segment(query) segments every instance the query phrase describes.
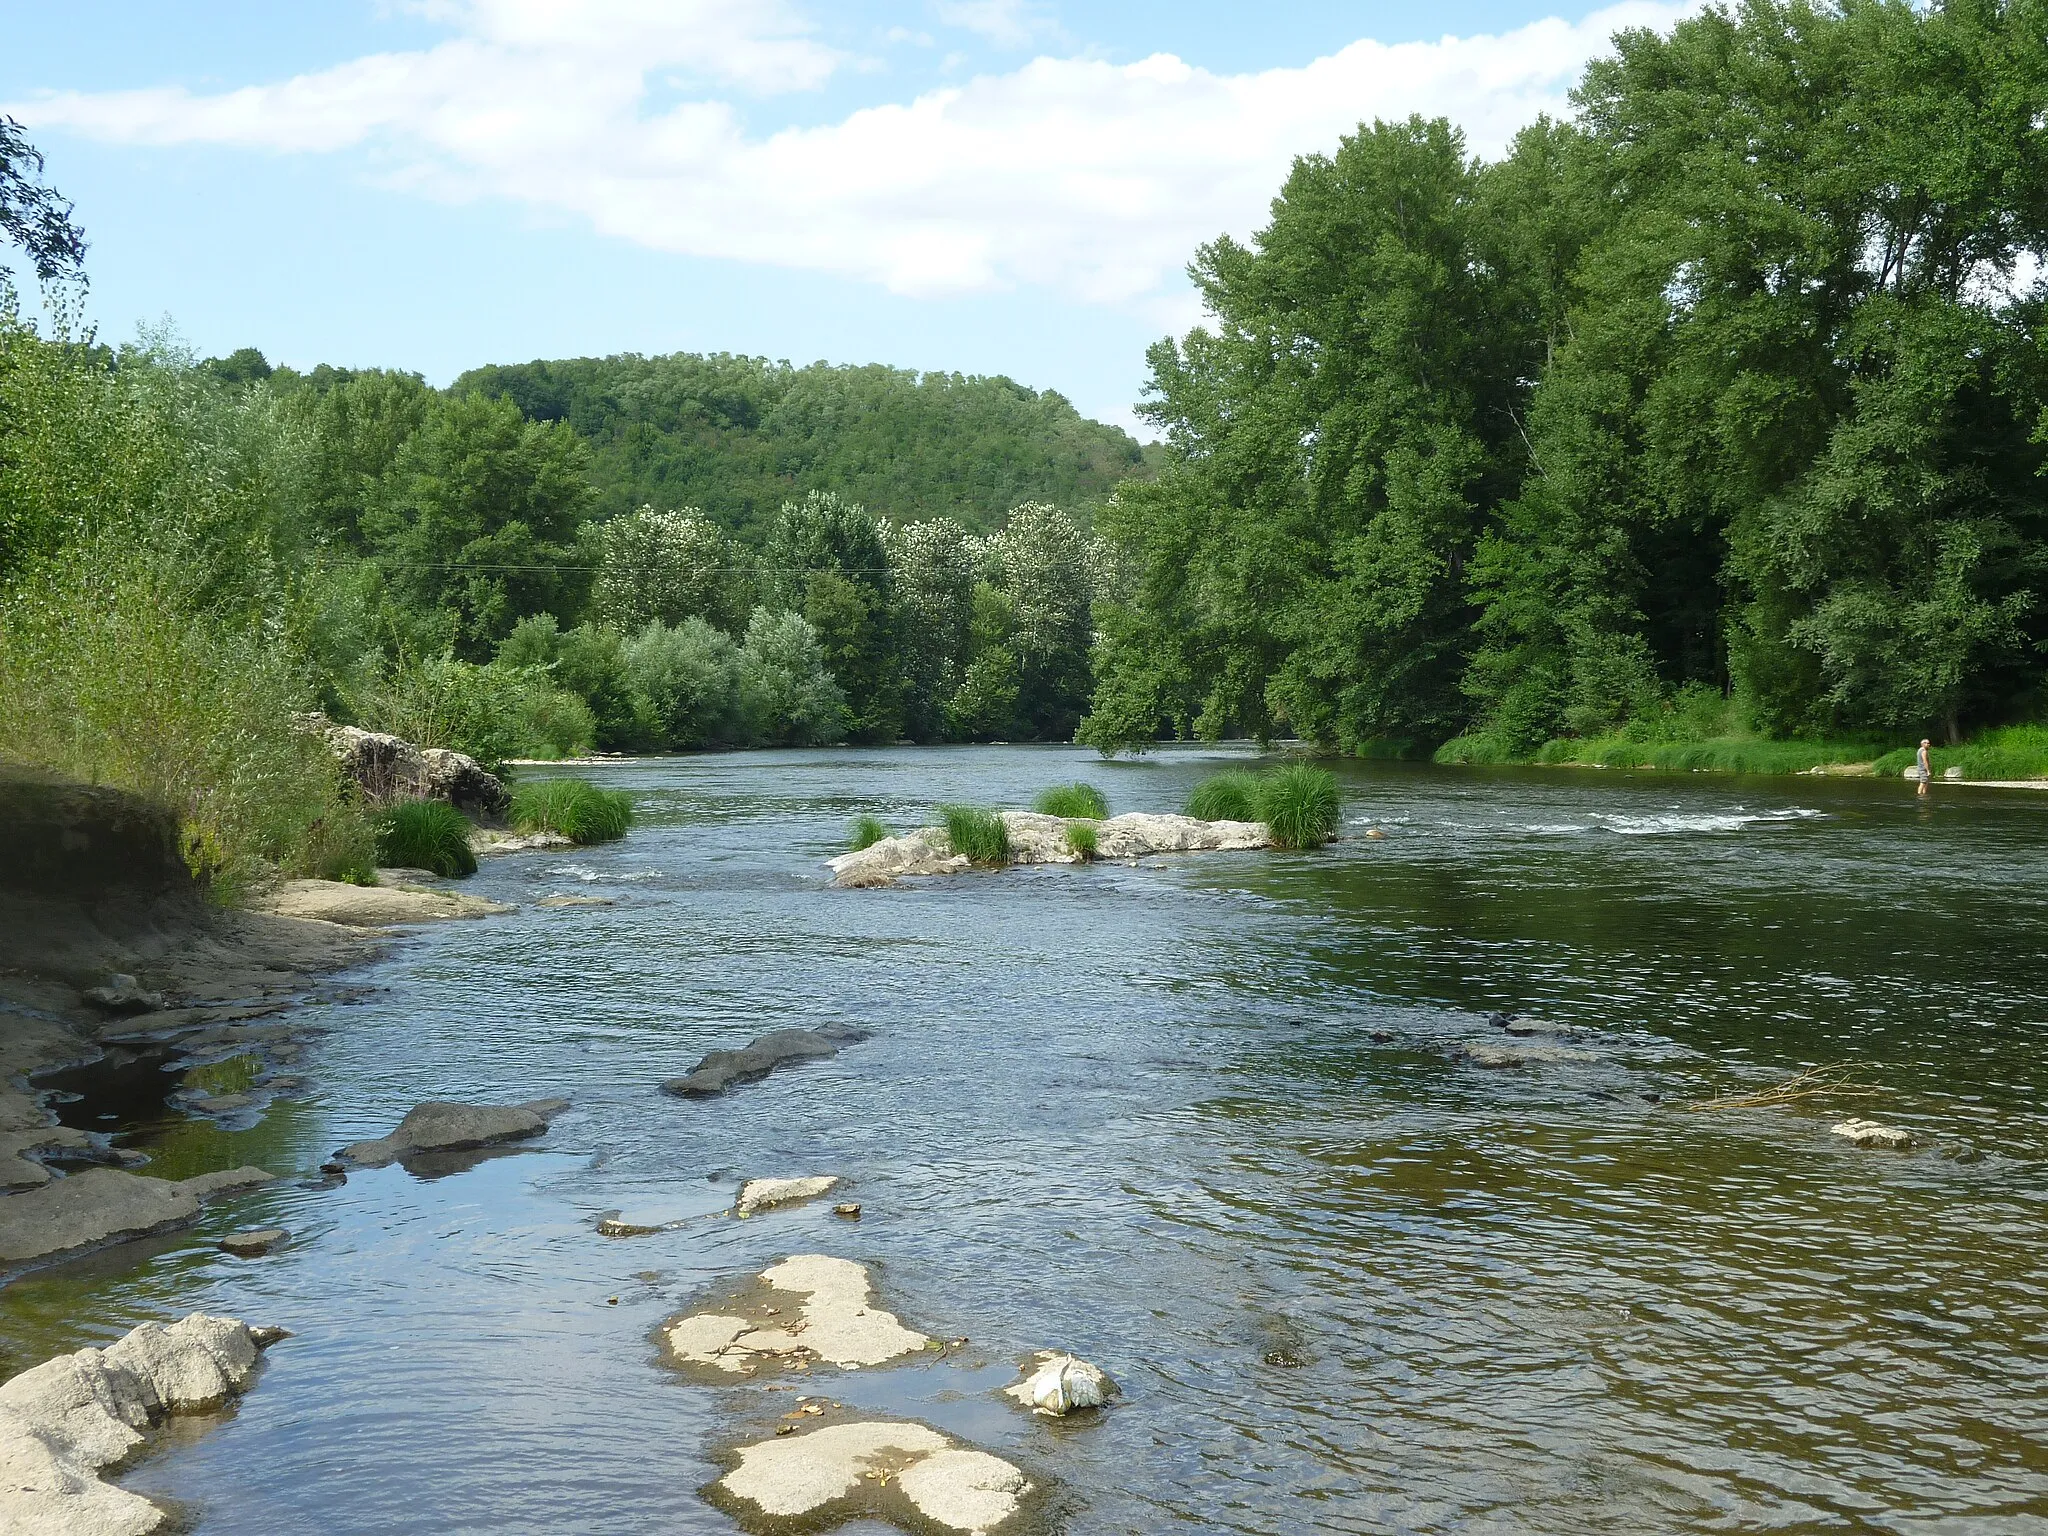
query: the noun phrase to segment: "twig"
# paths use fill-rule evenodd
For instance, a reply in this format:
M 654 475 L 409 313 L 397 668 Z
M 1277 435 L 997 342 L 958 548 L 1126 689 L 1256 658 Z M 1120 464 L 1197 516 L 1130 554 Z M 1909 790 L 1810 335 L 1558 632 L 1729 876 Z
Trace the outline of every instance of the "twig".
M 1880 1086 L 1851 1080 L 1844 1075 L 1854 1070 L 1852 1064 L 1839 1063 L 1813 1067 L 1773 1087 L 1741 1094 L 1727 1095 L 1690 1103 L 1683 1106 L 1691 1112 L 1696 1112 L 1782 1105 L 1817 1097 L 1852 1099 L 1877 1097 L 1887 1091 Z

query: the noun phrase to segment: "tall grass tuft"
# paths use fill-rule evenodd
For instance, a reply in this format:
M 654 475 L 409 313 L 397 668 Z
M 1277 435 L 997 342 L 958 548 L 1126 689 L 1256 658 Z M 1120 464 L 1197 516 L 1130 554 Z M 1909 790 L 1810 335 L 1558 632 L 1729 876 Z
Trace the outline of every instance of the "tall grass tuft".
M 377 858 L 382 866 L 421 869 L 445 876 L 458 877 L 474 874 L 478 865 L 469 840 L 471 825 L 465 817 L 446 802 L 435 800 L 403 800 L 388 806 L 377 818 Z
M 631 822 L 631 800 L 624 792 L 603 790 L 582 779 L 554 778 L 515 786 L 513 791 L 510 818 L 516 829 L 528 833 L 553 832 L 581 845 L 623 838 Z
M 1274 771 L 1259 783 L 1260 818 L 1269 825 L 1275 845 L 1285 849 L 1317 848 L 1331 839 L 1340 823 L 1340 802 L 1335 777 L 1329 771 L 1297 763 Z
M 1084 862 L 1093 862 L 1098 855 L 1099 840 L 1097 828 L 1090 821 L 1076 820 L 1068 823 L 1065 829 L 1065 842 L 1068 849 Z
M 855 818 L 849 825 L 848 846 L 853 851 L 861 851 L 891 836 L 887 827 L 874 816 L 865 814 Z
M 1069 819 L 1104 819 L 1110 814 L 1106 796 L 1096 787 L 1082 781 L 1050 787 L 1040 793 L 1033 802 L 1033 809 L 1039 813 Z
M 1186 802 L 1185 814 L 1200 820 L 1256 821 L 1261 819 L 1260 810 L 1261 783 L 1258 775 L 1244 770 L 1231 770 L 1216 774 L 1198 784 Z
M 991 867 L 1005 865 L 1010 861 L 1011 851 L 1008 830 L 999 813 L 984 808 L 961 805 L 943 805 L 938 808 L 953 852 L 965 856 L 976 866 Z

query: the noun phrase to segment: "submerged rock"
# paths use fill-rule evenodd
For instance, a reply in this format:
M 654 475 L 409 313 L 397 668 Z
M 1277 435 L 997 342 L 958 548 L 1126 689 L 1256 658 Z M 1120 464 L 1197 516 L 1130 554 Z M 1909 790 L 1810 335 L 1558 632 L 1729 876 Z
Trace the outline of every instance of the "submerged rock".
M 1004 1390 L 1007 1396 L 1045 1416 L 1060 1417 L 1077 1410 L 1101 1407 L 1119 1388 L 1099 1367 L 1064 1352 L 1041 1351 L 1026 1365 L 1024 1379 Z
M 1095 858 L 1126 859 L 1163 853 L 1255 849 L 1271 846 L 1270 830 L 1263 822 L 1203 821 L 1187 816 L 1131 813 L 1084 823 L 1096 831 Z M 860 889 L 890 884 L 901 877 L 960 873 L 971 867 L 966 857 L 953 854 L 944 828 L 930 826 L 827 861 L 837 886 Z M 1084 861 L 1067 843 L 1068 819 L 1025 811 L 1002 811 L 1001 815 L 1009 835 L 1012 864 L 1069 864 Z
M 1502 1044 L 1487 1042 L 1465 1042 L 1452 1046 L 1448 1054 L 1452 1060 L 1485 1069 L 1509 1069 L 1542 1064 L 1590 1061 L 1597 1059 L 1595 1053 L 1562 1045 L 1543 1043 Z
M 259 1168 L 245 1167 L 174 1182 L 103 1168 L 90 1169 L 0 1201 L 0 1264 L 26 1262 L 58 1254 L 172 1230 L 196 1219 L 204 1199 L 270 1182 L 275 1176 Z
M 743 1216 L 776 1206 L 804 1202 L 829 1192 L 841 1182 L 839 1176 L 814 1176 L 792 1178 L 748 1180 L 741 1188 L 734 1209 Z
M 745 1377 L 768 1365 L 818 1361 L 850 1369 L 878 1365 L 921 1351 L 930 1343 L 928 1337 L 904 1326 L 892 1313 L 872 1305 L 873 1293 L 866 1267 L 852 1261 L 815 1254 L 793 1256 L 761 1272 L 757 1291 L 678 1319 L 664 1328 L 664 1340 L 677 1364 Z
M 371 927 L 486 916 L 513 911 L 510 906 L 467 894 L 402 886 L 359 886 L 346 883 L 311 879 L 286 881 L 251 900 L 249 909 L 286 917 L 319 920 L 352 927 Z
M 963 1446 L 925 1424 L 859 1420 L 781 1436 L 736 1449 L 737 1465 L 705 1490 L 706 1496 L 741 1515 L 792 1522 L 792 1528 L 814 1530 L 857 1518 L 879 1518 L 912 1530 L 938 1529 L 978 1536 L 1006 1529 L 1034 1487 L 1022 1470 L 992 1454 Z
M 1912 1136 L 1906 1130 L 1862 1119 L 1850 1119 L 1831 1126 L 1831 1134 L 1845 1138 L 1857 1146 L 1902 1149 L 1911 1146 Z
M 615 898 L 590 895 L 552 894 L 538 900 L 535 904 L 538 908 L 551 909 L 606 907 L 615 905 Z
M 554 1097 L 512 1106 L 477 1105 L 440 1101 L 424 1102 L 408 1112 L 397 1128 L 386 1137 L 355 1143 L 338 1151 L 336 1159 L 365 1167 L 378 1167 L 421 1154 L 475 1150 L 544 1134 L 552 1119 L 568 1106 L 568 1100 Z
M 0 1529 L 25 1532 L 70 1532 L 88 1536 L 146 1536 L 165 1527 L 171 1516 L 149 1500 L 99 1481 L 99 1472 L 131 1457 L 145 1443 L 144 1431 L 170 1415 L 216 1408 L 243 1392 L 253 1380 L 260 1350 L 284 1335 L 282 1330 L 252 1329 L 237 1320 L 195 1313 L 174 1324 L 143 1323 L 106 1349 L 86 1349 L 48 1361 L 0 1385 Z
M 720 1094 L 735 1084 L 755 1080 L 786 1064 L 835 1056 L 839 1047 L 868 1039 L 867 1031 L 846 1027 L 832 1026 L 816 1029 L 789 1028 L 761 1035 L 743 1048 L 711 1051 L 688 1073 L 661 1083 L 661 1091 L 681 1098 Z
M 224 1252 L 236 1257 L 251 1258 L 266 1254 L 287 1241 L 289 1234 L 284 1228 L 247 1229 L 219 1239 L 216 1246 Z

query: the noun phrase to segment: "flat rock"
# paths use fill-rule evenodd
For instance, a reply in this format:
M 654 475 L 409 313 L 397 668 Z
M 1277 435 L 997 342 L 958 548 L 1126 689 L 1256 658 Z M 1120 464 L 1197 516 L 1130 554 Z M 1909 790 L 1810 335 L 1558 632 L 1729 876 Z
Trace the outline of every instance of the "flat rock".
M 105 1012 L 123 1014 L 160 1011 L 166 1007 L 166 999 L 163 993 L 142 988 L 132 974 L 114 974 L 105 985 L 85 989 L 80 995 L 85 1002 Z
M 790 1028 L 763 1034 L 742 1048 L 711 1051 L 685 1075 L 661 1083 L 662 1091 L 680 1098 L 720 1094 L 733 1085 L 755 1080 L 784 1065 L 834 1056 L 840 1047 L 867 1039 L 867 1031 L 833 1026 L 815 1029 Z
M 50 1182 L 54 1177 L 49 1168 L 29 1155 L 36 1152 L 67 1150 L 82 1151 L 91 1147 L 91 1141 L 85 1132 L 69 1127 L 54 1126 L 22 1131 L 0 1132 L 0 1190 L 16 1190 L 39 1187 Z
M 704 1491 L 709 1498 L 742 1516 L 799 1523 L 803 1530 L 817 1530 L 853 1519 L 879 1518 L 909 1529 L 932 1529 L 981 1536 L 1007 1529 L 1034 1487 L 1020 1468 L 991 1454 L 959 1444 L 927 1425 L 906 1422 L 854 1421 L 770 1439 L 736 1449 L 736 1466 Z
M 575 846 L 572 839 L 554 832 L 519 833 L 490 828 L 479 828 L 470 833 L 471 850 L 480 858 L 537 850 L 569 848 Z
M 410 1110 L 396 1129 L 385 1137 L 352 1144 L 336 1153 L 337 1160 L 365 1167 L 379 1167 L 417 1154 L 474 1150 L 541 1135 L 554 1117 L 569 1105 L 566 1099 L 550 1098 L 509 1106 L 478 1105 L 432 1100 Z
M 1097 858 L 1129 859 L 1163 853 L 1260 849 L 1271 846 L 1270 829 L 1262 822 L 1204 821 L 1186 816 L 1130 813 L 1087 823 L 1097 831 Z M 943 827 L 926 827 L 829 860 L 835 884 L 852 889 L 889 885 L 902 877 L 958 874 L 970 868 L 968 859 L 954 854 Z M 1012 864 L 1070 864 L 1082 861 L 1065 841 L 1069 819 L 1025 811 L 1002 811 L 1010 841 Z
M 220 1250 L 233 1256 L 246 1258 L 261 1256 L 287 1241 L 289 1234 L 285 1229 L 272 1227 L 242 1230 L 219 1239 L 216 1245 Z
M 1546 1043 L 1516 1043 L 1467 1042 L 1452 1046 L 1450 1053 L 1451 1059 L 1484 1069 L 1509 1069 L 1544 1064 L 1591 1061 L 1598 1058 L 1595 1053 L 1566 1046 Z
M 513 911 L 508 905 L 461 893 L 403 886 L 362 886 L 322 880 L 289 880 L 250 900 L 250 910 L 288 917 L 317 920 L 353 927 L 377 927 L 422 922 L 482 917 Z
M 237 1320 L 195 1313 L 174 1324 L 143 1323 L 106 1349 L 86 1349 L 45 1362 L 0 1385 L 0 1531 L 78 1536 L 148 1536 L 169 1526 L 170 1514 L 147 1499 L 99 1481 L 100 1471 L 127 1460 L 146 1443 L 146 1431 L 170 1415 L 216 1409 L 250 1386 L 261 1349 L 283 1335 L 281 1330 L 252 1329 Z
M 0 1263 L 22 1263 L 62 1253 L 171 1230 L 195 1220 L 203 1200 L 225 1192 L 270 1182 L 273 1176 L 261 1169 L 245 1168 L 174 1182 L 103 1168 L 93 1168 L 51 1182 L 41 1187 L 0 1201 Z
M 615 906 L 615 899 L 610 897 L 587 895 L 552 894 L 538 900 L 534 905 L 540 908 L 553 909 L 603 907 Z
M 1910 1133 L 1903 1129 L 1861 1119 L 1850 1119 L 1831 1126 L 1831 1134 L 1847 1139 L 1857 1146 L 1902 1149 L 1909 1147 L 1912 1141 Z
M 667 1324 L 664 1338 L 676 1363 L 728 1375 L 751 1376 L 764 1366 L 816 1361 L 851 1369 L 882 1364 L 925 1349 L 929 1337 L 904 1326 L 893 1314 L 876 1306 L 866 1267 L 845 1259 L 811 1254 L 794 1256 L 762 1271 L 755 1294 L 720 1303 Z
M 779 1205 L 801 1203 L 829 1192 L 841 1182 L 839 1176 L 810 1176 L 806 1177 L 757 1179 L 745 1181 L 733 1208 L 739 1215 L 747 1215 Z

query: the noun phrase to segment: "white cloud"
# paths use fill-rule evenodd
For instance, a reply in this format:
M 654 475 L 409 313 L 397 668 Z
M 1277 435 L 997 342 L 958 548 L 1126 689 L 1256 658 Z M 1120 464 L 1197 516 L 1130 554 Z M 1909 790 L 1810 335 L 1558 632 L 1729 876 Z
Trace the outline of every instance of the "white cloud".
M 932 0 L 932 9 L 942 23 L 975 33 L 1000 47 L 1017 48 L 1028 46 L 1037 35 L 1056 31 L 1056 24 L 1040 13 L 1026 0 Z
M 850 275 L 913 296 L 1035 287 L 1164 314 L 1186 308 L 1177 276 L 1200 240 L 1257 227 L 1294 154 L 1330 148 L 1362 119 L 1443 113 L 1464 126 L 1474 151 L 1495 153 L 1539 111 L 1559 112 L 1581 68 L 1621 25 L 1669 25 L 1681 5 L 1631 0 L 1574 23 L 1551 18 L 1507 34 L 1388 46 L 1365 40 L 1302 67 L 1219 75 L 1163 54 L 1128 65 L 1054 57 L 816 126 L 752 133 L 734 104 L 710 96 L 651 112 L 646 81 L 678 72 L 760 94 L 815 86 L 843 60 L 807 37 L 799 18 L 775 1 L 611 0 L 572 8 L 541 0 L 426 0 L 459 34 L 429 51 L 375 55 L 284 82 L 202 97 L 171 89 L 49 95 L 5 108 L 26 123 L 134 144 L 222 144 L 282 152 L 367 150 L 392 184 L 442 198 L 495 196 L 585 218 L 601 233 L 659 249 Z

